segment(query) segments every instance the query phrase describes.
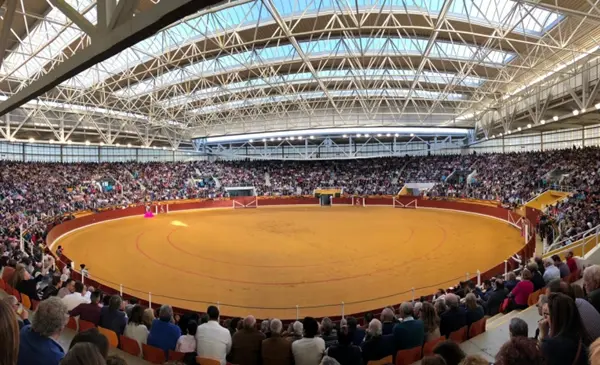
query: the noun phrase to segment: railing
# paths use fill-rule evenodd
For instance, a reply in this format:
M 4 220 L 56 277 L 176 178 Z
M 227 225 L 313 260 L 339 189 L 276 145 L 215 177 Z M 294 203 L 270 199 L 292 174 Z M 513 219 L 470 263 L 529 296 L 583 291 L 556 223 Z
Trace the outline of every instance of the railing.
M 578 255 L 580 252 L 582 257 L 592 249 L 598 246 L 600 239 L 600 225 L 598 225 L 586 231 L 552 244 L 544 250 L 544 257 L 549 257 L 555 254 L 559 255 L 571 250 Z M 568 244 L 569 240 L 573 243 Z M 582 249 L 579 253 L 578 249 Z
M 79 272 L 72 268 L 74 278 L 112 295 L 117 293 L 125 299 L 136 297 L 143 305 L 156 308 L 160 304 L 172 304 L 178 313 L 189 311 L 181 306 L 189 307 L 193 304 L 216 305 L 226 314 L 232 312 L 234 308 L 254 311 L 257 316 L 271 317 L 275 316 L 290 320 L 308 315 L 323 314 L 320 309 L 326 309 L 332 319 L 350 314 L 358 316 L 366 313 L 356 309 L 365 307 L 364 303 L 373 303 L 373 307 L 378 308 L 368 311 L 374 313 L 382 310 L 386 300 L 413 300 L 421 296 L 430 296 L 437 288 L 445 288 L 463 280 L 472 280 L 480 284 L 485 280 L 514 271 L 520 264 L 511 258 L 518 254 L 522 260 L 532 257 L 535 249 L 535 234 L 528 220 L 506 209 L 458 202 L 421 200 L 418 205 L 448 209 L 469 210 L 501 219 L 522 230 L 526 243 L 520 250 L 494 267 L 484 272 L 478 270 L 474 273 L 465 273 L 465 275 L 421 287 L 390 294 L 349 302 L 328 303 L 313 305 L 297 305 L 293 307 L 268 307 L 246 306 L 233 303 L 206 301 L 201 299 L 173 297 L 159 293 L 147 292 L 95 276 L 83 278 Z M 144 206 L 106 212 L 104 219 L 97 214 L 70 221 L 56 227 L 48 235 L 48 243 L 54 244 L 60 236 L 78 227 L 104 220 L 143 214 Z M 228 208 L 233 206 L 229 199 L 213 200 L 207 199 L 191 203 L 173 204 L 172 210 L 182 210 L 212 207 Z M 288 198 L 272 197 L 262 197 L 259 205 L 318 204 L 318 199 L 306 197 L 292 197 Z M 365 197 L 367 205 L 391 205 L 393 197 Z M 63 256 L 55 260 L 61 270 L 66 265 L 75 266 L 67 257 Z M 348 205 L 352 198 L 335 198 L 341 201 L 347 200 Z M 413 196 L 406 199 L 415 199 Z

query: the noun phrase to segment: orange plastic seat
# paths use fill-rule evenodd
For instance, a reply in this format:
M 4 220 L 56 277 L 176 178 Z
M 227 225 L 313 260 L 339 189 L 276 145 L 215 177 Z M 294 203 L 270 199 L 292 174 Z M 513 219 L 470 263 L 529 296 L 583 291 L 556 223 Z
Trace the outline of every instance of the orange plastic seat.
M 84 320 L 79 319 L 79 332 L 82 332 L 96 327 L 96 325 L 94 323 Z
M 469 328 L 469 338 L 471 338 L 475 337 L 480 334 L 485 332 L 485 328 L 487 319 L 488 318 L 484 317 L 478 321 L 471 324 Z
M 469 327 L 465 326 L 458 330 L 451 333 L 450 332 L 449 340 L 450 340 L 459 344 L 467 340 L 467 334 L 468 328 Z
M 169 350 L 168 355 L 168 360 L 171 361 L 183 361 L 184 357 L 185 357 L 186 353 Z
M 400 350 L 397 352 L 395 365 L 410 365 L 422 359 L 422 350 L 421 346 L 410 349 L 404 350 Z
M 208 358 L 200 357 L 202 356 L 197 356 L 196 359 L 196 363 L 200 365 L 220 365 L 220 361 L 218 360 Z
M 532 306 L 536 304 L 538 301 L 539 297 L 542 293 L 543 288 L 539 290 L 534 292 L 529 295 L 528 298 L 527 302 L 528 306 Z
M 73 330 L 77 331 L 78 327 L 76 319 L 73 317 L 69 317 L 68 323 L 67 323 L 66 327 Z
M 134 356 L 139 357 L 141 353 L 141 350 L 139 345 L 137 341 L 129 337 L 120 334 L 119 338 L 120 340 L 121 350 Z
M 446 340 L 446 336 L 440 336 L 439 338 L 426 342 L 423 347 L 423 357 L 433 355 L 433 350 L 437 344 Z
M 102 327 L 98 327 L 99 332 L 105 336 L 108 340 L 110 346 L 116 348 L 117 348 L 119 344 L 117 335 L 114 331 Z
M 368 362 L 367 365 L 384 365 L 393 364 L 393 356 L 391 355 L 388 356 L 379 360 L 373 360 Z
M 31 309 L 31 305 L 32 306 L 30 298 L 25 294 L 21 294 L 21 302 L 24 308 L 28 309 L 27 310 Z
M 163 350 L 146 344 L 142 344 L 142 348 L 143 358 L 147 361 L 154 364 L 162 364 L 166 361 L 165 354 Z

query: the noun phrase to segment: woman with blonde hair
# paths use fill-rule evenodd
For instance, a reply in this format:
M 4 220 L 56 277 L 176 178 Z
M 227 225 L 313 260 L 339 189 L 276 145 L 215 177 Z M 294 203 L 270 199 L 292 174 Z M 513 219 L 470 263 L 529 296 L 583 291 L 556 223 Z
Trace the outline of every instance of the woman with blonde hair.
M 13 284 L 13 288 L 26 295 L 33 300 L 40 301 L 41 299 L 39 296 L 37 288 L 39 282 L 44 278 L 45 272 L 33 278 L 31 276 L 27 271 L 24 265 L 18 264 L 16 270 L 12 279 Z
M 484 317 L 484 311 L 482 307 L 477 303 L 477 299 L 474 293 L 468 293 L 465 298 L 467 326 L 478 321 Z
M 439 327 L 440 323 L 440 319 L 436 312 L 435 308 L 432 304 L 428 302 L 424 302 L 421 308 L 421 319 L 424 324 L 425 342 L 437 339 L 441 336 Z
M 142 317 L 142 324 L 145 325 L 148 330 L 150 330 L 152 323 L 155 318 L 153 309 L 152 308 L 148 308 L 144 310 Z

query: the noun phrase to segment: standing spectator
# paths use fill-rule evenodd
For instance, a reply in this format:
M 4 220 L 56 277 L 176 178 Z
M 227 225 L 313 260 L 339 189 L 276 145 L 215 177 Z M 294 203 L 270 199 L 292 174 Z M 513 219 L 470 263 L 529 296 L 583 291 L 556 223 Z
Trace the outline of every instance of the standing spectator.
M 440 316 L 440 332 L 442 336 L 446 336 L 447 339 L 451 333 L 465 326 L 466 326 L 466 313 L 464 309 L 459 306 L 459 300 L 457 296 L 453 294 L 447 294 L 445 298 L 447 304 L 449 308 L 447 311 Z
M 131 311 L 131 316 L 126 327 L 124 331 L 124 335 L 137 341 L 140 347 L 140 351 L 142 348 L 142 344 L 147 344 L 147 340 L 149 332 L 148 328 L 143 323 L 144 308 L 139 305 L 135 305 Z
M 395 325 L 393 332 L 396 350 L 400 350 L 409 349 L 423 345 L 423 341 L 425 337 L 424 326 L 423 321 L 419 319 L 415 320 L 413 317 L 413 305 L 409 302 L 405 302 L 400 305 L 399 314 L 401 322 Z
M 32 278 L 30 273 L 25 270 L 24 266 L 19 265 L 13 276 L 13 287 L 21 293 L 27 295 L 30 299 L 39 301 L 40 300 L 37 288 L 39 283 L 44 277 L 45 273 Z
M 570 273 L 573 273 L 578 271 L 578 267 L 577 262 L 574 257 L 574 254 L 572 250 L 569 250 L 566 255 L 566 262 L 567 266 L 569 269 Z
M 85 287 L 82 282 L 76 281 L 74 285 L 74 292 L 71 293 L 62 298 L 63 304 L 64 302 L 70 312 L 79 305 L 83 303 L 88 304 L 90 303 L 90 300 L 86 299 L 84 295 L 85 295 Z
M 489 296 L 487 301 L 486 301 L 484 306 L 486 310 L 486 315 L 493 316 L 499 313 L 500 307 L 508 295 L 508 290 L 505 289 L 504 284 L 502 280 L 495 280 L 495 288 Z
M 262 341 L 261 352 L 262 365 L 293 365 L 292 342 L 282 337 L 283 323 L 278 319 L 272 319 L 270 322 L 270 331 L 271 335 L 270 337 Z
M 4 298 L 3 301 L 7 303 L 13 310 L 15 315 L 16 320 L 18 321 L 18 326 L 20 330 L 23 326 L 31 324 L 29 320 L 28 321 L 29 312 L 25 309 L 23 307 L 18 301 L 16 297 L 11 295 Z
M 208 322 L 199 326 L 196 333 L 197 349 L 198 356 L 218 360 L 224 365 L 226 364 L 226 356 L 231 351 L 232 341 L 230 332 L 219 324 L 219 309 L 215 306 L 208 306 L 207 313 L 209 318 Z
M 101 310 L 99 326 L 109 329 L 113 331 L 118 335 L 123 335 L 127 322 L 126 314 L 121 310 L 122 305 L 122 301 L 121 297 L 117 295 L 114 295 L 110 297 L 108 306 L 104 306 Z
M 326 350 L 326 355 L 335 359 L 342 365 L 362 365 L 362 356 L 360 347 L 353 344 L 354 335 L 349 327 L 342 327 L 338 333 L 338 343 Z
M 167 305 L 162 305 L 159 310 L 159 318 L 154 320 L 147 339 L 148 345 L 156 347 L 165 351 L 165 355 L 168 356 L 168 350 L 175 350 L 178 339 L 181 335 L 181 331 L 179 327 L 172 323 L 173 321 L 173 311 L 171 306 Z
M 553 280 L 556 279 L 560 279 L 561 277 L 561 273 L 559 268 L 554 265 L 554 261 L 551 260 L 553 259 L 547 259 L 544 261 L 545 271 L 543 277 L 545 282 L 548 283 Z
M 434 306 L 430 303 L 424 301 L 421 311 L 421 315 L 424 326 L 425 339 L 423 340 L 426 342 L 434 340 L 441 336 L 439 327 L 440 323 L 440 319 L 435 310 Z
M 20 340 L 18 365 L 58 365 L 64 356 L 64 351 L 61 345 L 57 341 L 66 325 L 69 317 L 66 305 L 59 299 L 55 297 L 50 298 L 41 302 L 33 316 L 32 324 L 23 327 L 20 332 Z
M 70 311 L 70 315 L 74 317 L 79 316 L 79 319 L 91 322 L 95 325 L 99 325 L 101 313 L 101 308 L 99 304 L 102 292 L 96 290 L 91 294 L 89 303 L 83 302 Z M 66 296 L 66 297 L 62 299 L 64 303 L 64 300 L 70 296 Z
M 534 286 L 534 291 L 540 290 L 540 289 L 544 288 L 546 283 L 545 282 L 542 275 L 539 270 L 536 262 L 534 261 L 533 261 L 529 263 L 528 262 L 527 269 L 531 272 L 532 276 L 531 280 Z
M 520 318 L 512 318 L 509 325 L 509 334 L 511 338 L 518 337 L 523 337 L 527 338 L 528 336 L 528 327 L 527 322 Z
M 468 326 L 478 321 L 484 317 L 484 311 L 482 307 L 477 303 L 477 299 L 474 293 L 468 293 L 465 298 L 466 317 Z
M 190 320 L 187 325 L 187 333 L 179 337 L 177 341 L 176 347 L 176 351 L 184 353 L 196 353 L 196 345 L 195 335 L 198 329 L 198 325 L 196 321 Z
M 295 365 L 318 365 L 322 358 L 325 350 L 325 343 L 322 338 L 317 337 L 318 329 L 318 322 L 312 317 L 305 317 L 303 321 L 304 336 L 303 338 L 293 342 L 292 346 L 292 350 L 295 362 Z
M 561 280 L 562 279 L 566 278 L 570 275 L 570 271 L 568 266 L 561 260 L 560 256 L 555 254 L 551 258 L 554 263 L 554 264 L 559 270 Z
M 326 349 L 327 348 L 337 343 L 337 332 L 334 327 L 334 325 L 330 318 L 324 317 L 321 323 L 321 336 L 325 342 Z
M 383 328 L 382 324 L 378 319 L 373 319 L 369 324 L 367 330 L 367 335 L 365 340 L 361 346 L 362 352 L 363 363 L 366 364 L 370 361 L 380 360 L 390 355 L 395 354 L 395 348 L 393 334 L 385 335 L 382 334 Z
M 447 365 L 459 365 L 462 360 L 466 357 L 466 355 L 459 346 L 459 345 L 452 341 L 447 340 L 437 344 L 434 349 L 433 353 L 441 356 L 445 361 Z
M 600 265 L 593 265 L 588 267 L 584 270 L 583 277 L 583 284 L 588 294 L 588 298 L 589 302 L 593 305 L 598 312 L 600 312 Z
M 267 338 L 264 334 L 256 329 L 256 319 L 252 316 L 247 316 L 243 321 L 242 330 L 236 332 L 232 339 L 232 346 L 230 355 L 232 363 L 242 365 L 258 365 L 260 361 L 261 349 L 262 341 Z
M 511 308 L 506 310 L 509 311 L 515 309 L 526 309 L 528 306 L 528 298 L 530 294 L 534 292 L 534 285 L 531 280 L 532 276 L 530 271 L 528 269 L 524 269 L 522 273 L 522 280 L 518 282 L 518 283 L 509 295 L 511 299 Z
M 389 335 L 393 333 L 393 329 L 396 323 L 393 309 L 387 307 L 385 308 L 384 308 L 381 315 L 382 329 L 382 334 L 385 335 Z
M 527 338 L 526 336 L 511 336 L 511 339 L 502 346 L 494 359 L 496 360 L 495 365 L 545 365 L 546 363 L 540 348 L 535 340 Z
M 17 364 L 19 352 L 19 326 L 13 309 L 5 300 L 0 300 L 0 364 L 5 365 L 13 365 Z
M 548 365 L 562 365 L 566 364 L 583 365 L 587 365 L 587 344 L 584 342 L 587 336 L 583 327 L 574 301 L 569 297 L 561 293 L 553 293 L 549 295 L 547 307 L 549 312 L 544 312 L 544 320 L 539 323 L 541 343 L 541 348 Z

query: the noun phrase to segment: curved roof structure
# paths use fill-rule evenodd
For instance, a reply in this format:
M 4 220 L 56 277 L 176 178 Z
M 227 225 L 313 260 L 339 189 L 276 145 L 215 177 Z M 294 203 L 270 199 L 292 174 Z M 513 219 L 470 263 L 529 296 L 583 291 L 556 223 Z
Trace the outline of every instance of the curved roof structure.
M 446 127 L 474 128 L 479 136 L 488 137 L 514 123 L 537 125 L 553 101 L 537 97 L 535 85 L 563 80 L 565 75 L 596 55 L 600 7 L 596 1 L 470 0 L 250 0 L 226 1 L 189 14 L 137 42 L 69 78 L 54 77 L 54 81 L 36 88 L 87 53 L 106 46 L 107 38 L 122 36 L 129 23 L 144 21 L 163 8 L 185 0 L 3 0 L 3 30 L 0 41 L 2 60 L 0 71 L 0 112 L 8 111 L 0 128 L 3 139 L 50 139 L 143 145 L 169 145 L 175 148 L 190 144 L 190 138 L 296 129 L 369 126 Z M 532 100 L 520 109 L 516 104 L 533 96 Z

